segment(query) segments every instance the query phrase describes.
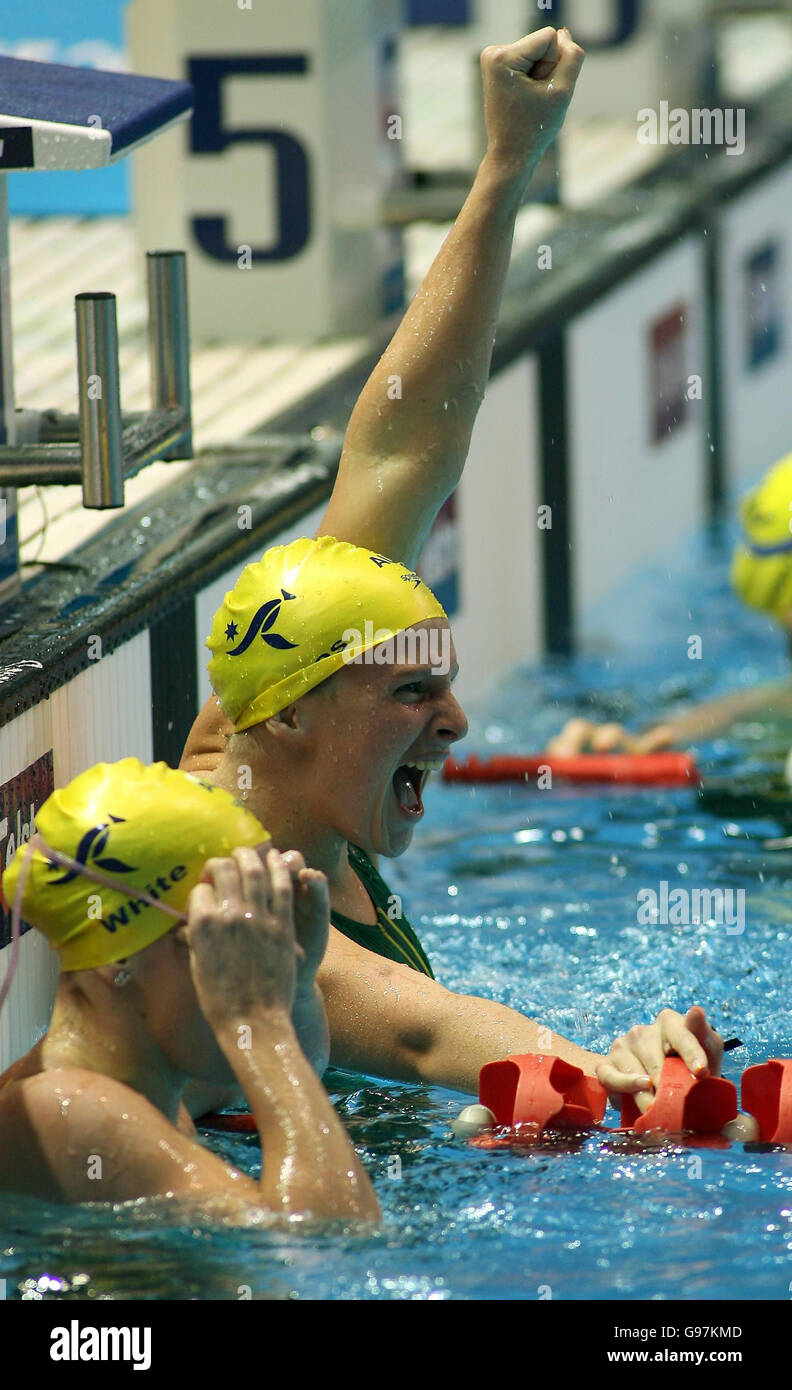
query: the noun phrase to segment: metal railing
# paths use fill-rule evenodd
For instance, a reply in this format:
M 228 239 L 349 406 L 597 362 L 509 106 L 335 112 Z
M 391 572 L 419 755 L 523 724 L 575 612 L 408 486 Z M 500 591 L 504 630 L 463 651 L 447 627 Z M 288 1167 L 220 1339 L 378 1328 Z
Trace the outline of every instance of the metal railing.
M 181 251 L 147 252 L 148 326 L 152 406 L 149 411 L 124 414 L 120 404 L 116 296 L 105 292 L 84 292 L 75 298 L 79 412 L 77 416 L 54 411 L 15 411 L 15 444 L 0 445 L 0 488 L 82 483 L 85 508 L 116 508 L 124 506 L 124 482 L 153 460 L 191 459 L 192 441 L 189 332 L 185 253 Z

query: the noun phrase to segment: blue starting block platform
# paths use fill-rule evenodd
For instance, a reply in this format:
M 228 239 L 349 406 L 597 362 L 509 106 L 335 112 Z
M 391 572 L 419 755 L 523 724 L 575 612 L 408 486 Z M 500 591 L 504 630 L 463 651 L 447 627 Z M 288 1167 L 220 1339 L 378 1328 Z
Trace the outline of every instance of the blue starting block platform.
M 150 139 L 190 115 L 194 91 L 188 83 L 164 79 L 0 56 L 0 172 L 31 170 L 85 170 L 113 164 Z

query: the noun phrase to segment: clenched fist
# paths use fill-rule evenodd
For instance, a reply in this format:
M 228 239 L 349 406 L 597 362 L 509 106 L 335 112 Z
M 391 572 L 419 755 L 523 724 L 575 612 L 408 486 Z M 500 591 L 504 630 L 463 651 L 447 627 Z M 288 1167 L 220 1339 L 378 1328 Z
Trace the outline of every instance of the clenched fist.
M 489 156 L 513 171 L 533 168 L 561 129 L 584 58 L 584 52 L 573 40 L 568 30 L 545 27 L 510 45 L 490 45 L 480 55 Z

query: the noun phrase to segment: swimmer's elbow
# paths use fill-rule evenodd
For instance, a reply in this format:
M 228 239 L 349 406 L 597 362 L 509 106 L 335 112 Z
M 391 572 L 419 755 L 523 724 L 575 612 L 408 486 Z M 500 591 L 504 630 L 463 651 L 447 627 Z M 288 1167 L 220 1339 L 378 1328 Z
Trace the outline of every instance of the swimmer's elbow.
M 397 1021 L 394 1041 L 405 1070 L 409 1071 L 419 1080 L 430 1082 L 445 1071 L 444 1056 L 448 1043 L 448 1030 L 446 1022 L 446 1006 L 450 1004 L 454 996 L 440 984 L 423 976 L 419 976 L 420 985 L 416 991 L 415 1010 L 408 1009 Z
M 396 1038 L 398 1049 L 406 1060 L 417 1065 L 431 1054 L 437 1043 L 436 1031 L 431 1022 L 427 1023 L 418 1023 L 398 1030 Z

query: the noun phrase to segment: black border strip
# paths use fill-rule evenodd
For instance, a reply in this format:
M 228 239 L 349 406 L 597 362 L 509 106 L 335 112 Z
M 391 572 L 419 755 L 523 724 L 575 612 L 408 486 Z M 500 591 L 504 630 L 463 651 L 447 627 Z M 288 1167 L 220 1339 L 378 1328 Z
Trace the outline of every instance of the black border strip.
M 196 594 L 190 594 L 171 612 L 153 622 L 149 629 L 151 684 L 151 712 L 153 755 L 155 761 L 163 761 L 176 768 L 197 711 L 198 689 L 196 658 L 197 641 Z
M 570 459 L 567 405 L 567 339 L 565 331 L 556 330 L 539 350 L 540 471 L 542 493 L 539 503 L 551 506 L 552 528 L 540 532 L 542 547 L 544 650 L 550 654 L 566 655 L 572 651 L 574 643 L 573 616 L 573 584 L 570 491 Z

